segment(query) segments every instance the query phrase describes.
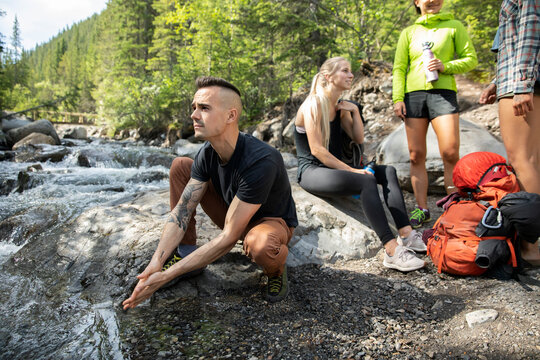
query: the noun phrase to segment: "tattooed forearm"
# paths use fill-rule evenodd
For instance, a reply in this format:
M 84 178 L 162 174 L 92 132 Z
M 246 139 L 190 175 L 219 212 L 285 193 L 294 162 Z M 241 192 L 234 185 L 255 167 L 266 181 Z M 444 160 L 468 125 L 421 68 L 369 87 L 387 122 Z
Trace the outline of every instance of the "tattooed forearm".
M 165 252 L 163 251 L 162 250 L 160 257 L 158 258 L 162 259 Z
M 167 222 L 175 223 L 184 231 L 186 231 L 192 215 L 201 200 L 206 188 L 204 183 L 192 179 L 186 186 L 177 205 L 172 211 Z

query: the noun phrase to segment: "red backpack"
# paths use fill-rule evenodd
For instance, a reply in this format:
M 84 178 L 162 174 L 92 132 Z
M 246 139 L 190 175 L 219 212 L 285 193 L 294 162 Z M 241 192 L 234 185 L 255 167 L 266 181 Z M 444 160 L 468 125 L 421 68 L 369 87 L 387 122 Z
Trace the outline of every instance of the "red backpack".
M 475 152 L 467 155 L 460 159 L 453 170 L 453 182 L 458 189 L 458 193 L 451 194 L 441 201 L 445 210 L 431 229 L 424 232 L 424 239 L 427 239 L 427 251 L 439 273 L 443 271 L 451 274 L 462 275 L 482 275 L 488 268 L 479 267 L 475 261 L 480 242 L 486 240 L 498 240 L 506 242 L 510 250 L 512 267 L 518 266 L 512 241 L 516 237 L 507 233 L 496 234 L 496 231 L 491 231 L 489 236 L 479 236 L 477 230 L 480 223 L 492 227 L 485 222 L 486 217 L 499 217 L 499 222 L 502 226 L 497 207 L 498 201 L 508 194 L 519 191 L 519 186 L 513 170 L 502 156 L 488 152 Z

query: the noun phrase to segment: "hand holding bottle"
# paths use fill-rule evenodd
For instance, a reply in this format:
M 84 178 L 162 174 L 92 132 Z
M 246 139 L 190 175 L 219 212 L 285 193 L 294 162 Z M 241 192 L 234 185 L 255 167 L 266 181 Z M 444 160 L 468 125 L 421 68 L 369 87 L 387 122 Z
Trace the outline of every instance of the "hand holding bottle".
M 440 60 L 435 57 L 431 49 L 433 46 L 433 42 L 422 42 L 423 53 L 422 57 L 423 57 L 424 68 L 427 82 L 433 82 L 438 80 L 438 71 L 444 71 L 444 66 Z
M 445 68 L 443 63 L 440 59 L 434 58 L 430 60 L 427 65 L 427 69 L 430 71 L 434 71 L 443 72 Z

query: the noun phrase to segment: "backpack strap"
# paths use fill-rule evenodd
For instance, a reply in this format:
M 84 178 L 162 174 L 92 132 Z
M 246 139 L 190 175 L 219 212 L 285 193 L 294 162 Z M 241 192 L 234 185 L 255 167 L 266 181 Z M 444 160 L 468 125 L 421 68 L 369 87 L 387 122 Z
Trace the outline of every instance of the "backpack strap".
M 441 242 L 442 247 L 440 252 L 439 255 L 439 260 L 437 266 L 437 271 L 439 274 L 442 273 L 442 264 L 447 245 L 448 241 L 448 235 L 446 230 L 446 226 L 438 221 L 437 222 L 436 224 L 440 226 L 444 235 L 441 239 L 442 243 Z
M 513 268 L 517 268 L 517 260 L 516 253 L 514 248 L 512 239 L 507 237 L 506 240 L 507 243 L 511 253 L 511 260 Z M 517 236 L 515 233 L 514 238 L 515 241 L 517 237 Z
M 439 261 L 437 267 L 437 271 L 439 274 L 442 273 L 442 264 L 448 241 L 448 237 L 446 234 L 442 240 L 442 247 L 441 251 L 439 255 Z

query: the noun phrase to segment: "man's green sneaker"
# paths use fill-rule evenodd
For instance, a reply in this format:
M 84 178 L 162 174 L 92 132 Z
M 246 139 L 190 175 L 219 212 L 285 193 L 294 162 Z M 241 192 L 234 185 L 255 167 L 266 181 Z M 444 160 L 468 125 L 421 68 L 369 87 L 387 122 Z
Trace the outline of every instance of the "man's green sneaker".
M 416 229 L 422 226 L 422 225 L 431 221 L 430 212 L 428 209 L 415 208 L 411 213 L 409 220 L 412 227 L 412 228 Z
M 162 272 L 167 270 L 175 264 L 197 249 L 197 246 L 193 245 L 186 245 L 180 244 L 170 257 L 167 260 L 162 268 Z M 185 274 L 179 276 L 173 279 L 169 282 L 165 284 L 162 288 L 166 288 L 175 285 L 178 281 L 192 277 L 200 274 L 204 270 L 204 266 L 203 268 L 195 270 Z
M 277 302 L 283 300 L 287 295 L 289 290 L 288 286 L 287 273 L 287 267 L 285 266 L 282 274 L 277 276 L 273 276 L 268 278 L 268 283 L 265 287 L 263 291 L 264 298 L 270 302 Z
M 180 257 L 179 255 L 176 250 L 175 250 L 172 255 L 166 262 L 161 270 L 162 272 L 167 270 L 182 259 L 181 255 Z

